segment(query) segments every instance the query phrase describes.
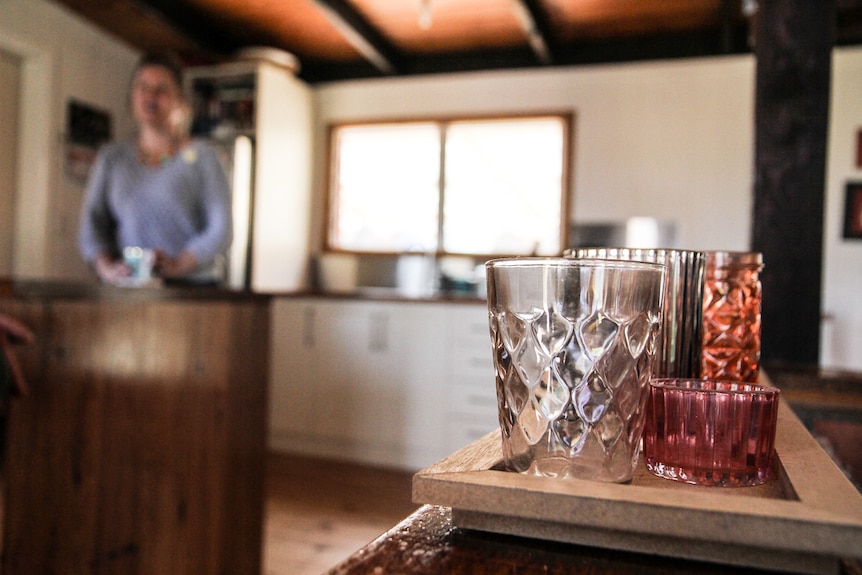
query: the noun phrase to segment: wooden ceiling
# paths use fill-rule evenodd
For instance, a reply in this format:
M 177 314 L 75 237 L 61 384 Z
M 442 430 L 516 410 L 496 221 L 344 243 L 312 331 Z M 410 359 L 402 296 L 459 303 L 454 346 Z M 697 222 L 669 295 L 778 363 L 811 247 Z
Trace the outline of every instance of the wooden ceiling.
M 140 50 L 174 50 L 189 64 L 210 63 L 226 60 L 243 47 L 266 46 L 283 49 L 297 56 L 301 64 L 300 76 L 310 83 L 355 78 L 541 66 L 568 65 L 742 53 L 750 51 L 750 10 L 757 0 L 55 0 Z M 836 0 L 836 43 L 844 44 L 862 43 L 862 0 Z

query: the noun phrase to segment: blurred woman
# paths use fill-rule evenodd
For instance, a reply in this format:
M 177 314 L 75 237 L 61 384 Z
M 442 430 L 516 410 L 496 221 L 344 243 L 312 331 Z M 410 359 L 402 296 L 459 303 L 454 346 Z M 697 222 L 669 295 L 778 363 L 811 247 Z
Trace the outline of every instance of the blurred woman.
M 134 69 L 130 92 L 131 110 L 138 129 L 134 138 L 106 145 L 100 150 L 91 172 L 83 203 L 79 239 L 79 251 L 104 283 L 121 283 L 130 276 L 131 270 L 121 257 L 124 247 L 139 247 L 156 251 L 154 274 L 167 280 L 177 280 L 192 284 L 217 284 L 224 278 L 220 266 L 232 239 L 230 191 L 225 175 L 213 150 L 203 142 L 188 137 L 189 109 L 183 91 L 182 69 L 170 58 L 157 55 L 145 55 Z

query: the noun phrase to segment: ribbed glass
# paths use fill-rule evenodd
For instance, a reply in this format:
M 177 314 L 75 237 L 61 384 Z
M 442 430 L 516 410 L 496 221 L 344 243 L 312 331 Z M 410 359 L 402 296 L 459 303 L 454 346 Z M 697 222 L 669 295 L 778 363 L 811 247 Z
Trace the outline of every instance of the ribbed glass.
M 644 433 L 644 457 L 647 469 L 661 477 L 693 484 L 723 486 L 748 486 L 761 484 L 769 479 L 772 469 L 773 451 L 776 428 L 779 392 L 777 388 L 745 383 L 695 380 L 655 380 L 651 382 Z
M 656 377 L 690 378 L 700 377 L 703 334 L 702 316 L 702 303 L 704 295 L 704 273 L 706 257 L 703 252 L 667 249 L 611 248 L 583 248 L 565 251 L 565 256 L 575 258 L 592 258 L 659 263 L 667 267 L 660 348 L 654 370 Z

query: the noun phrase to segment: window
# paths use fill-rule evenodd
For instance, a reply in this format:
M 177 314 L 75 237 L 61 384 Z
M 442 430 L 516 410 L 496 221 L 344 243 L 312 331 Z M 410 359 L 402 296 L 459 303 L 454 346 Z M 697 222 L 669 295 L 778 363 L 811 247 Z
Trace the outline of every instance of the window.
M 558 254 L 562 249 L 567 191 L 567 173 L 570 115 L 550 115 L 535 117 L 422 121 L 335 126 L 331 133 L 331 175 L 328 247 L 335 250 L 394 253 L 411 252 L 474 255 Z

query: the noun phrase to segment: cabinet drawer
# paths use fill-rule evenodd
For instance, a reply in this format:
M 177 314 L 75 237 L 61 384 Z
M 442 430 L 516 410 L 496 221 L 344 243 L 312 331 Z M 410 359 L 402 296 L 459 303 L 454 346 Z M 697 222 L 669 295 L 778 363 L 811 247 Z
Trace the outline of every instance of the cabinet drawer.
M 490 345 L 490 333 L 487 319 L 483 318 L 481 320 L 471 319 L 452 321 L 449 322 L 449 337 L 454 348 L 463 344 L 472 345 L 479 343 L 484 342 Z
M 447 371 L 451 376 L 456 378 L 462 375 L 468 375 L 474 377 L 478 377 L 487 376 L 493 379 L 494 371 L 491 346 L 489 342 L 484 342 L 484 345 L 475 345 L 471 347 L 464 346 L 453 348 L 449 350 Z
M 493 431 L 499 432 L 499 423 L 495 418 L 490 420 L 484 419 L 478 420 L 467 420 L 461 419 L 449 420 L 447 428 L 447 444 L 448 452 L 451 453 L 476 441 Z
M 496 417 L 497 403 L 495 383 L 493 377 L 478 380 L 474 378 L 453 379 L 449 381 L 446 389 L 448 396 L 448 413 L 453 414 L 466 414 L 483 416 L 488 413 Z

